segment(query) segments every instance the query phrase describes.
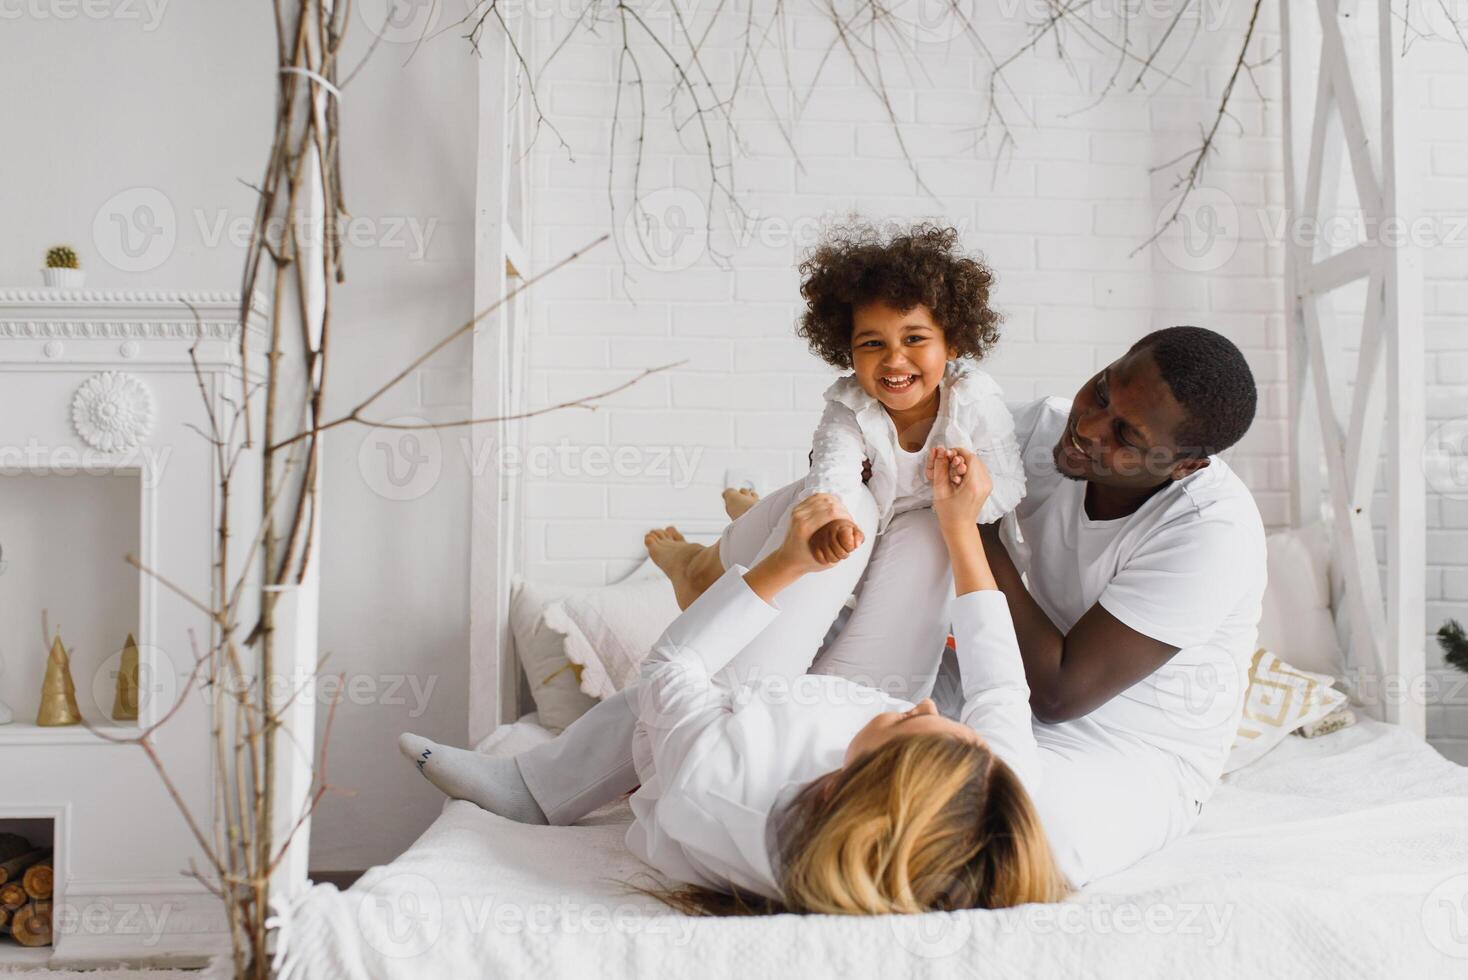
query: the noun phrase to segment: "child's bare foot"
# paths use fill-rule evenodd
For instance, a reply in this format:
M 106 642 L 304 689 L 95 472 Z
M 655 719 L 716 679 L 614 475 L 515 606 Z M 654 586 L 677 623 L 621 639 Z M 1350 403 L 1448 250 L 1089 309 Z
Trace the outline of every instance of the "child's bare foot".
M 672 525 L 661 529 L 654 529 L 645 534 L 644 543 L 652 560 L 668 577 L 673 586 L 676 600 L 681 610 L 685 609 L 715 581 L 723 571 L 718 555 L 717 545 L 705 546 L 690 542 Z
M 726 512 L 731 520 L 736 520 L 753 507 L 759 499 L 759 495 L 752 489 L 743 487 L 730 487 L 722 490 L 722 496 Z
M 817 530 L 810 539 L 809 545 L 812 555 L 824 565 L 830 565 L 843 560 L 859 548 L 865 537 L 855 523 L 847 519 L 841 518 L 829 522 Z

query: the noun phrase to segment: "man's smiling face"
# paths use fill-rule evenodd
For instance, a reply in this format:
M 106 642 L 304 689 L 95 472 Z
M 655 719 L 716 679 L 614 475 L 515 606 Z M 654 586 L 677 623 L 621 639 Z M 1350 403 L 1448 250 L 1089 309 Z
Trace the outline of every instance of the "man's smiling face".
M 1188 418 L 1160 373 L 1151 352 L 1145 348 L 1128 353 L 1091 378 L 1075 396 L 1070 416 L 1053 453 L 1056 467 L 1064 477 L 1120 488 L 1146 489 L 1182 477 L 1207 464 L 1207 457 L 1195 458 L 1177 444 L 1177 435 Z

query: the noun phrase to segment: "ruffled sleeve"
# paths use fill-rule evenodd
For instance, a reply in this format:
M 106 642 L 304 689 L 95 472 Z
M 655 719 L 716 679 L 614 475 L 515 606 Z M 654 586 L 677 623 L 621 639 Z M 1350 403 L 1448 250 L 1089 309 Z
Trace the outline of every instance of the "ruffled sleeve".
M 867 457 L 866 444 L 858 418 L 859 398 L 866 397 L 852 375 L 838 379 L 825 392 L 826 406 L 813 438 L 811 468 L 798 499 L 802 500 L 818 493 L 829 493 L 837 496 L 848 508 L 861 488 L 863 462 Z
M 1024 496 L 1026 485 L 1022 454 L 1016 433 L 1014 420 L 1005 402 L 1002 390 L 991 376 L 967 363 L 952 362 L 947 388 L 954 405 L 948 437 L 952 443 L 963 444 L 983 460 L 991 475 L 993 489 L 979 516 L 979 523 L 986 524 L 995 522 L 1017 507 Z

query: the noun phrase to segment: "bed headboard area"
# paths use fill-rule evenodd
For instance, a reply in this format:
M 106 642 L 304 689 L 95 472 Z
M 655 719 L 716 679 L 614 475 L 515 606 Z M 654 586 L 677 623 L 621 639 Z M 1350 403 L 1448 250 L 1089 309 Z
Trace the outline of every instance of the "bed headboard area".
M 1346 661 L 1345 682 L 1359 705 L 1374 716 L 1425 735 L 1425 492 L 1422 456 L 1426 440 L 1422 249 L 1403 234 L 1401 242 L 1368 241 L 1334 252 L 1322 237 L 1297 234 L 1285 246 L 1285 320 L 1288 354 L 1292 524 L 1298 528 L 1320 523 L 1329 529 L 1334 610 Z M 1377 11 L 1382 40 L 1374 53 L 1380 86 L 1359 90 L 1336 18 L 1292 17 L 1282 10 L 1282 40 L 1285 220 L 1288 227 L 1317 226 L 1359 209 L 1368 226 L 1382 228 L 1399 216 L 1417 215 L 1408 165 L 1415 102 L 1391 49 L 1390 4 Z M 1338 192 L 1344 179 L 1354 183 L 1354 197 Z

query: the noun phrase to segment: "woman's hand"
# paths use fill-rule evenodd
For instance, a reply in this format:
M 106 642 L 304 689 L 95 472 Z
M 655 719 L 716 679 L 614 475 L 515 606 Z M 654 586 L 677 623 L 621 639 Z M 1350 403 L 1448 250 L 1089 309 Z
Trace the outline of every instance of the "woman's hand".
M 849 519 L 837 518 L 818 529 L 809 541 L 810 551 L 823 567 L 831 565 L 843 560 L 860 547 L 864 540 L 864 536 L 856 524 Z
M 821 570 L 842 559 L 831 555 L 818 556 L 812 549 L 812 537 L 823 528 L 835 522 L 838 530 L 843 529 L 853 551 L 863 540 L 861 532 L 837 497 L 829 494 L 815 494 L 792 507 L 789 526 L 785 538 L 779 546 L 746 573 L 745 581 L 761 599 L 769 603 L 784 588 L 805 574 Z
M 942 526 L 976 525 L 980 511 L 992 491 L 992 481 L 986 466 L 981 459 L 968 450 L 934 447 L 927 465 L 933 488 L 934 509 Z
M 976 591 L 997 589 L 997 584 L 987 560 L 977 518 L 992 489 L 992 482 L 983 461 L 967 450 L 934 448 L 932 461 L 934 506 L 953 570 L 955 594 L 960 596 Z M 952 479 L 955 474 L 960 475 L 957 483 Z
M 785 539 L 775 553 L 789 568 L 802 574 L 823 569 L 843 559 L 862 544 L 864 536 L 838 498 L 831 494 L 814 494 L 794 506 Z

